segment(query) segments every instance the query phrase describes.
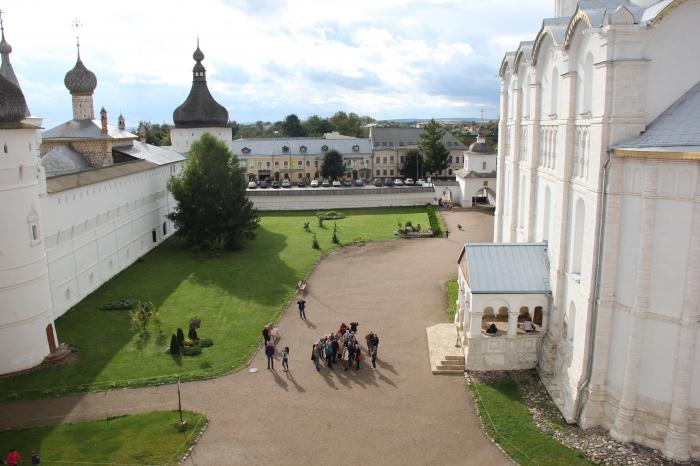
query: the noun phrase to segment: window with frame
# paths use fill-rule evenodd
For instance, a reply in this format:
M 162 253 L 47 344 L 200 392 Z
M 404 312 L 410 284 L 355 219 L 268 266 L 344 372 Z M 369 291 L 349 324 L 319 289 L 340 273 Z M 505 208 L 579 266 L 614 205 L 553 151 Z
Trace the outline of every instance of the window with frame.
M 321 149 L 323 152 L 327 152 L 329 149 L 330 148 L 326 145 L 323 145 Z
M 289 152 L 289 147 L 285 145 L 285 146 L 282 147 L 282 151 L 286 153 Z
M 405 158 L 404 156 L 400 156 L 400 163 L 404 163 L 405 162 Z
M 310 162 L 308 159 L 306 162 L 306 167 L 310 167 Z
M 283 164 L 284 168 L 289 168 L 289 163 L 288 161 L 284 161 Z
M 303 165 L 303 161 L 302 160 L 298 160 L 297 162 L 297 166 L 300 167 L 304 166 Z

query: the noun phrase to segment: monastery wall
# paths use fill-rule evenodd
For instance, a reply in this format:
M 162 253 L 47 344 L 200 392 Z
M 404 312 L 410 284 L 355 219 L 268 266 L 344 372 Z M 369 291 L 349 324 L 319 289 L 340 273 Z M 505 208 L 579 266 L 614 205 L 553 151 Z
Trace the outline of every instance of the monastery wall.
M 54 315 L 60 316 L 94 290 L 135 261 L 172 234 L 174 230 L 172 223 L 164 217 L 173 210 L 175 202 L 166 187 L 167 180 L 181 169 L 181 163 L 162 166 L 146 171 L 72 189 L 44 195 L 41 199 L 41 207 L 44 214 L 41 223 L 46 250 Z

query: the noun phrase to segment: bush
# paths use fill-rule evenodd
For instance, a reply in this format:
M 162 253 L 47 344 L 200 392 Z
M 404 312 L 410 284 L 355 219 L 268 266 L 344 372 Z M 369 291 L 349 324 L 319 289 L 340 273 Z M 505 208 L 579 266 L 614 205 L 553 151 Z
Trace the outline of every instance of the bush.
M 340 243 L 339 239 L 337 235 L 337 224 L 334 223 L 334 226 L 332 238 L 332 243 L 339 245 Z
M 185 338 L 183 330 L 180 328 L 178 328 L 176 333 L 177 337 L 177 341 L 179 346 L 184 346 L 184 342 Z
M 437 216 L 438 215 L 437 210 L 434 205 L 430 204 L 426 204 L 427 212 L 430 224 L 430 228 L 434 236 L 442 236 L 442 232 L 439 220 Z
M 189 338 L 185 338 L 184 342 L 184 346 L 187 347 L 193 346 L 194 345 L 194 341 L 193 340 Z
M 199 339 L 196 331 L 194 328 L 190 328 L 188 332 L 188 338 L 191 340 L 196 341 Z
M 335 220 L 342 219 L 346 217 L 344 213 L 336 211 L 329 211 L 325 212 L 320 212 L 316 213 L 316 216 L 321 220 Z
M 108 302 L 101 305 L 99 309 L 106 310 L 128 310 L 133 309 L 136 305 L 138 301 L 133 298 L 123 298 L 117 301 Z
M 315 249 L 319 250 L 320 249 L 320 245 L 317 239 L 315 234 L 313 235 L 312 244 L 312 248 Z
M 186 356 L 193 356 L 198 355 L 202 353 L 202 349 L 198 346 L 191 346 L 187 347 L 184 347 L 183 350 L 182 354 Z
M 199 340 L 198 345 L 202 348 L 207 348 L 213 346 L 213 341 L 210 339 L 208 338 L 204 338 Z
M 169 350 L 170 354 L 180 354 L 178 340 L 176 335 L 174 333 L 171 337 L 170 345 Z

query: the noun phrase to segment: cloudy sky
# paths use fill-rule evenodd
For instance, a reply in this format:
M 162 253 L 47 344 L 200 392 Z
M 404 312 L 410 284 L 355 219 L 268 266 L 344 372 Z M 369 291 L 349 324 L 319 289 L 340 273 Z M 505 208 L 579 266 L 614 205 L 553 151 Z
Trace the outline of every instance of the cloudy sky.
M 11 58 L 32 113 L 44 117 L 47 128 L 71 118 L 70 97 L 62 82 L 65 74 L 75 63 L 75 29 L 70 24 L 79 17 L 82 60 L 97 76 L 96 111 L 104 104 L 112 122 L 122 110 L 129 126 L 141 120 L 172 122 L 172 110 L 187 97 L 191 81 L 192 55 L 199 35 L 211 92 L 229 110 L 230 118 L 242 122 L 281 119 L 288 114 L 329 116 L 339 109 L 382 118 L 476 117 L 483 106 L 486 117 L 497 118 L 498 87 L 497 70 L 504 51 L 514 49 L 519 41 L 533 39 L 544 17 L 553 13 L 553 0 L 290 0 L 104 1 L 6 0 L 3 4 L 6 38 L 14 49 Z

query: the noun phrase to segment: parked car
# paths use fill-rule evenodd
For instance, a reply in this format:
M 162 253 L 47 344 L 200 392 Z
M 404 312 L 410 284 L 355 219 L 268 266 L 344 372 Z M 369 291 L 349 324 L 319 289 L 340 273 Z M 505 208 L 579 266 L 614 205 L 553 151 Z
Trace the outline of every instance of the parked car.
M 333 180 L 331 184 L 333 188 L 334 187 L 341 187 L 342 185 L 342 183 L 338 180 Z
M 416 184 L 412 178 L 407 178 L 406 180 L 405 178 L 404 184 L 408 186 Z
M 282 182 L 282 187 L 285 188 L 291 188 L 291 183 L 289 179 L 284 179 Z
M 306 184 L 305 180 L 301 179 L 300 179 L 297 184 L 299 188 L 303 188 L 307 185 Z
M 393 186 L 393 180 L 390 178 L 385 178 L 384 182 L 384 186 L 390 187 Z
M 375 178 L 373 183 L 375 187 L 381 187 L 383 186 L 383 182 L 381 178 Z
M 256 189 L 257 187 L 257 185 L 255 181 L 249 181 L 248 186 L 249 189 Z
M 322 187 L 330 187 L 330 182 L 327 180 L 323 180 L 322 185 Z
M 310 187 L 313 188 L 317 188 L 319 187 L 319 183 L 317 179 L 315 179 L 310 182 Z
M 353 181 L 350 179 L 346 179 L 343 184 L 346 187 L 352 187 L 353 185 Z
M 417 180 L 416 184 L 421 186 L 425 184 L 425 180 L 421 178 Z
M 271 187 L 274 189 L 279 189 L 280 187 L 280 182 L 276 180 L 272 181 Z
M 403 186 L 404 184 L 402 180 L 398 178 L 397 177 L 394 181 L 394 185 L 397 186 Z
M 354 180 L 354 185 L 357 187 L 362 187 L 364 184 L 362 180 L 361 179 L 358 179 Z
M 259 183 L 259 188 L 264 189 L 268 188 L 269 186 L 267 180 L 261 180 Z

